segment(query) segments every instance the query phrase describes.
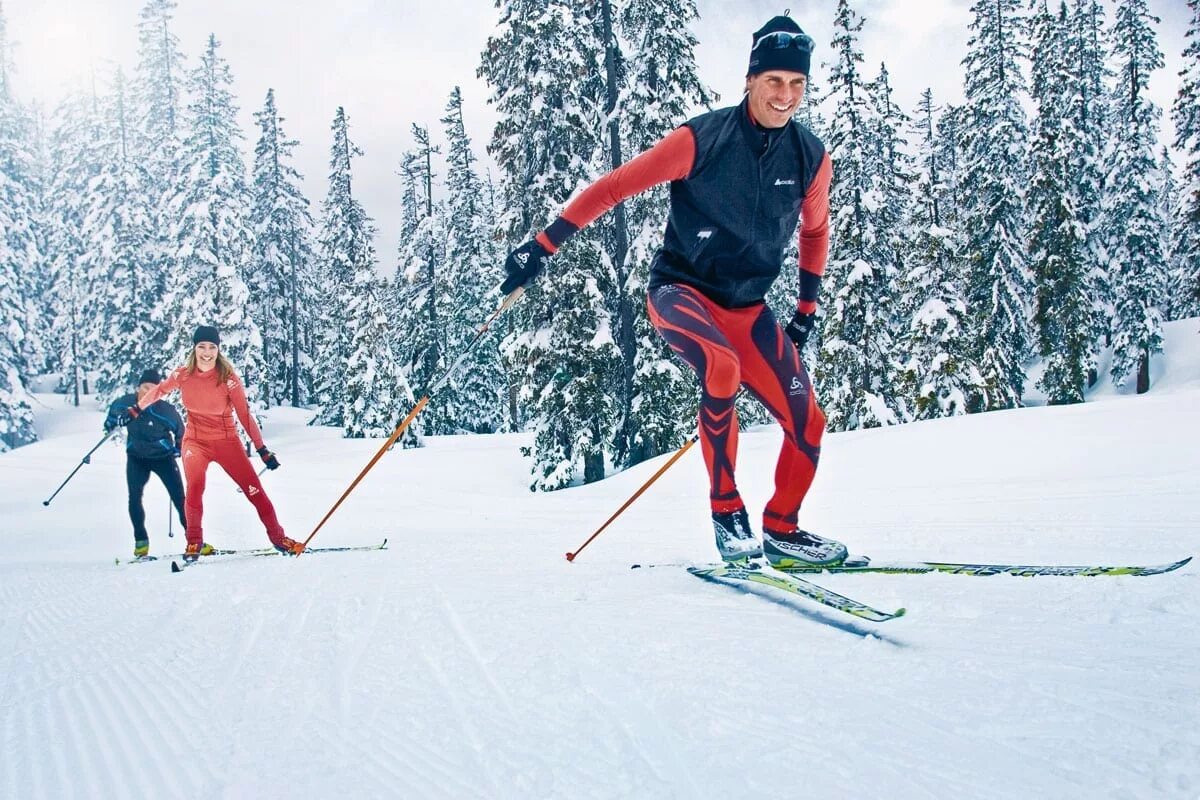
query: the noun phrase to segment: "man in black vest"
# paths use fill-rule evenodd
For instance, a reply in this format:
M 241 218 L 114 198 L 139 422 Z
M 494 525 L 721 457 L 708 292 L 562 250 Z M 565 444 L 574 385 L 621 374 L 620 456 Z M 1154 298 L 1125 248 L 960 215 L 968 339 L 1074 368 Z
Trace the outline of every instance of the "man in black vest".
M 777 16 L 753 35 L 742 103 L 700 115 L 671 132 L 654 147 L 596 181 L 573 200 L 550 226 L 508 256 L 503 294 L 528 284 L 540 273 L 546 260 L 572 235 L 624 199 L 670 180 L 670 210 L 664 243 L 651 264 L 648 301 L 651 321 L 667 342 L 698 375 L 702 395 L 699 416 L 700 439 L 710 481 L 710 502 L 717 546 L 724 560 L 741 561 L 763 555 L 778 568 L 838 564 L 847 556 L 844 545 L 797 528 L 798 510 L 815 474 L 825 422 L 799 354 L 813 326 L 820 281 L 828 254 L 830 160 L 821 141 L 792 118 L 802 101 L 810 69 L 812 41 L 788 16 Z M 764 510 L 762 546 L 753 530 L 734 479 L 738 429 L 734 402 L 742 384 L 765 406 L 783 428 L 784 440 L 776 470 L 776 491 Z M 779 325 L 763 298 L 781 270 L 787 241 L 799 222 L 800 289 L 796 311 L 786 328 Z
M 108 432 L 119 426 L 127 426 L 127 456 L 126 475 L 128 491 L 128 511 L 134 530 L 135 544 L 134 555 L 139 558 L 148 555 L 149 544 L 142 499 L 144 488 L 152 471 L 162 481 L 178 514 L 182 526 L 186 529 L 184 506 L 184 488 L 176 460 L 184 428 L 181 417 L 172 404 L 162 399 L 142 411 L 137 417 L 128 417 L 123 413 L 163 380 L 157 370 L 147 369 L 140 375 L 135 393 L 126 394 L 112 403 L 104 423 L 104 430 Z

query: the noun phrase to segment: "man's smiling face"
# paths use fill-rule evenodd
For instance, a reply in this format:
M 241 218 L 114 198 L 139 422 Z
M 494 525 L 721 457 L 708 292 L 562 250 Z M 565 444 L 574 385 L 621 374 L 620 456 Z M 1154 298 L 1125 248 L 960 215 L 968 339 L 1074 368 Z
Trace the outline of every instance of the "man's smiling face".
M 796 111 L 803 99 L 808 77 L 802 73 L 782 70 L 771 70 L 753 75 L 747 78 L 746 89 L 749 95 L 749 109 L 755 121 L 761 126 L 767 128 L 778 128 L 787 124 Z

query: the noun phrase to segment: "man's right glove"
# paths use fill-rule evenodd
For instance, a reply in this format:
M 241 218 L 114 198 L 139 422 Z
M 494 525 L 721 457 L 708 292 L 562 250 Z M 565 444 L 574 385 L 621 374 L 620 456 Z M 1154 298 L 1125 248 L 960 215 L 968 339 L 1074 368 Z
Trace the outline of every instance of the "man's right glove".
M 511 252 L 507 258 L 505 264 L 507 276 L 500 287 L 501 294 L 507 296 L 520 287 L 527 286 L 543 269 L 545 260 L 552 255 L 535 239 L 527 242 Z
M 795 345 L 798 351 L 802 353 L 805 345 L 815 323 L 815 313 L 804 314 L 797 310 L 784 330 Z
M 131 405 L 123 410 L 116 418 L 116 425 L 119 427 L 125 427 L 140 415 L 140 410 L 137 405 Z

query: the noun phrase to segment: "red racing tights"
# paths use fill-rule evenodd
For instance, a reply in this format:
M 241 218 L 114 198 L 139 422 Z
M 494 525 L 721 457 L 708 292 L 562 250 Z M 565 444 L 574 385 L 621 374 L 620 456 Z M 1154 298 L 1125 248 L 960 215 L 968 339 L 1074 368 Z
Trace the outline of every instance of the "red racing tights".
M 203 492 L 206 484 L 206 472 L 210 462 L 219 464 L 255 507 L 271 541 L 276 542 L 283 538 L 284 532 L 278 521 L 274 507 L 265 492 L 252 464 L 246 455 L 239 439 L 198 440 L 185 436 L 181 444 L 183 466 L 186 484 L 185 515 L 187 520 L 186 535 L 188 544 L 202 543 Z
M 796 530 L 799 508 L 814 478 L 826 418 L 816 403 L 809 377 L 796 349 L 765 303 L 734 309 L 722 308 L 688 285 L 670 284 L 650 290 L 648 301 L 650 320 L 666 341 L 696 373 L 700 381 L 699 435 L 710 480 L 710 499 L 713 512 L 729 512 L 745 507 L 734 482 L 738 433 L 735 397 L 742 384 L 761 402 L 782 427 L 784 438 L 775 473 L 775 492 L 764 510 L 763 528 L 777 533 Z

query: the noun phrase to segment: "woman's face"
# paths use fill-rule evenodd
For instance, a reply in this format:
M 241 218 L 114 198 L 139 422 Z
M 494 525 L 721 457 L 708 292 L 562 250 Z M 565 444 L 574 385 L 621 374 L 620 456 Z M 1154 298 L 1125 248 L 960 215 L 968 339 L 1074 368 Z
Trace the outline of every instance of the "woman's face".
M 201 342 L 195 345 L 195 352 L 197 364 L 200 371 L 209 371 L 215 367 L 217 355 L 219 351 L 218 345 L 208 342 Z

